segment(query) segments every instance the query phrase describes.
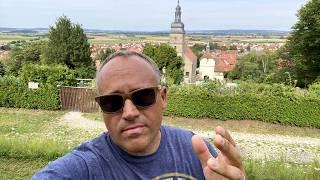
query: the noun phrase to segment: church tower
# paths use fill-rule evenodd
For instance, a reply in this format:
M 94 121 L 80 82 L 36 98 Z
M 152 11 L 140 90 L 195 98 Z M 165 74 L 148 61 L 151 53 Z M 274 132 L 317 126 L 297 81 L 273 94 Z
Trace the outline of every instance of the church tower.
M 183 49 L 185 38 L 185 34 L 184 25 L 181 20 L 181 8 L 179 4 L 179 0 L 178 1 L 175 13 L 175 19 L 173 23 L 171 24 L 170 41 L 170 45 L 176 49 L 178 55 L 183 57 Z
M 179 0 L 178 0 L 175 13 L 175 19 L 173 23 L 171 24 L 170 41 L 170 46 L 174 47 L 177 51 L 177 55 L 182 57 L 183 63 L 184 65 L 183 70 L 184 78 L 183 82 L 186 83 L 194 83 L 196 80 L 196 75 L 197 57 L 187 45 L 187 43 L 185 40 L 185 34 L 184 25 L 181 20 L 181 8 L 179 4 Z

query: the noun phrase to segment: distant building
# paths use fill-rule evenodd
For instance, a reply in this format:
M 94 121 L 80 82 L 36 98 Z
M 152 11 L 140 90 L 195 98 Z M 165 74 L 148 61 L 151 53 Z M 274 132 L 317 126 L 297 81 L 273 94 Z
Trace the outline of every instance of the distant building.
M 194 83 L 196 80 L 196 75 L 197 57 L 187 45 L 186 41 L 185 40 L 185 34 L 184 25 L 181 20 L 181 8 L 179 4 L 179 0 L 178 1 L 175 13 L 175 19 L 173 23 L 171 24 L 170 41 L 170 45 L 176 49 L 178 56 L 181 56 L 183 60 L 184 66 L 183 72 L 184 74 L 184 82 L 187 83 Z
M 198 71 L 199 71 L 198 78 L 198 80 L 215 80 L 224 81 L 224 74 L 227 72 L 231 71 L 235 68 L 237 60 L 237 52 L 236 50 L 232 50 L 215 52 L 210 52 L 209 48 L 207 48 L 207 51 L 205 51 L 200 59 L 200 63 Z

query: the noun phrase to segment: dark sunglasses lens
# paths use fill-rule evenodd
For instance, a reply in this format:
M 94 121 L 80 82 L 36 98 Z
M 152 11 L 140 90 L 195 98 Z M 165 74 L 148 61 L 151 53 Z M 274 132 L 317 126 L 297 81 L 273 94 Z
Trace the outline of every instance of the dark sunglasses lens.
M 100 97 L 100 105 L 103 112 L 116 112 L 120 110 L 123 106 L 123 100 L 122 96 L 118 95 L 107 95 L 109 96 L 104 96 Z
M 135 105 L 142 107 L 146 107 L 151 105 L 154 104 L 155 100 L 155 90 L 153 89 L 142 89 L 144 90 L 140 90 L 132 94 L 132 100 Z

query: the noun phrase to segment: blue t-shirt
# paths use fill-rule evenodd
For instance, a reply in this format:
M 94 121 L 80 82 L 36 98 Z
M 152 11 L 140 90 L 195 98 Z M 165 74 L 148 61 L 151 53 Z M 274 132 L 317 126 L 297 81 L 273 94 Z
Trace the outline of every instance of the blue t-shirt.
M 180 178 L 185 179 L 204 179 L 202 166 L 193 149 L 191 139 L 194 134 L 192 132 L 177 128 L 165 126 L 161 126 L 161 141 L 158 150 L 153 154 L 146 156 L 134 156 L 129 154 L 121 149 L 115 144 L 111 140 L 109 133 L 104 133 L 98 137 L 77 147 L 64 156 L 48 164 L 48 166 L 43 169 L 32 177 L 32 179 L 106 179 L 176 179 Z M 207 143 L 210 151 L 213 156 L 216 157 L 217 153 L 209 143 Z

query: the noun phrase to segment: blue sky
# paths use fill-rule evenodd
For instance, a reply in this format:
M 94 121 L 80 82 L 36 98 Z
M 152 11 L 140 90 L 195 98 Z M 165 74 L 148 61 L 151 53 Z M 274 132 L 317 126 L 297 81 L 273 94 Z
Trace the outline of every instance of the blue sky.
M 21 28 L 48 27 L 54 24 L 57 18 L 63 14 L 69 17 L 73 22 L 81 24 L 85 28 L 111 30 L 141 30 L 146 31 L 169 30 L 171 22 L 174 20 L 174 13 L 177 1 L 175 0 L 74 0 L 0 0 L 0 27 L 17 27 Z M 182 8 L 182 21 L 184 22 L 186 30 L 210 30 L 233 29 L 255 29 L 278 30 L 289 30 L 297 20 L 296 13 L 307 0 L 180 0 L 180 4 Z

